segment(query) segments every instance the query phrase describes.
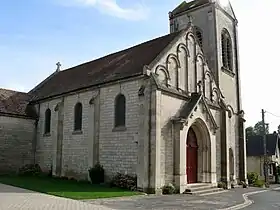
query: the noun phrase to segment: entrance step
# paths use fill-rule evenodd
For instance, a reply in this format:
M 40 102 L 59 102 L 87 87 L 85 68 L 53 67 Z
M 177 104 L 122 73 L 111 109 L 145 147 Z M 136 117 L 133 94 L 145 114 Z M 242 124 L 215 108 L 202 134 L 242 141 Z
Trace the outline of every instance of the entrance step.
M 192 184 L 188 185 L 186 190 L 185 190 L 184 194 L 197 195 L 205 195 L 220 192 L 225 190 L 221 188 L 216 188 L 218 187 L 211 185 L 213 184 L 202 183 L 198 183 L 196 184 Z

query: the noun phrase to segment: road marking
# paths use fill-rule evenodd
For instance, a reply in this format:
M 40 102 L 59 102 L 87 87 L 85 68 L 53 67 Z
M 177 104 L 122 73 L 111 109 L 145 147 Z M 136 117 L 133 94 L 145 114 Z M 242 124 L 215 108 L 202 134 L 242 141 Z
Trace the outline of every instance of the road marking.
M 244 199 L 244 203 L 233 206 L 227 208 L 221 209 L 219 210 L 238 210 L 246 207 L 252 204 L 253 202 L 253 200 L 248 199 L 248 196 L 261 193 L 269 191 L 270 190 L 263 190 L 259 191 L 256 191 L 242 194 L 242 195 Z

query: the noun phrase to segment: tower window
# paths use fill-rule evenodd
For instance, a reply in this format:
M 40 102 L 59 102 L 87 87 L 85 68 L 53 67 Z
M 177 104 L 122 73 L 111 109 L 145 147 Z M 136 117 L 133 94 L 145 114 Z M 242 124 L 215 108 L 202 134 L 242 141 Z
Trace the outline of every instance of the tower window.
M 197 37 L 199 46 L 202 48 L 203 44 L 203 35 L 202 30 L 198 27 L 196 27 L 194 28 L 196 36 Z
M 223 29 L 222 34 L 221 42 L 222 46 L 222 59 L 223 67 L 228 70 L 233 71 L 233 67 L 232 50 L 232 43 L 231 38 L 229 32 L 225 29 Z

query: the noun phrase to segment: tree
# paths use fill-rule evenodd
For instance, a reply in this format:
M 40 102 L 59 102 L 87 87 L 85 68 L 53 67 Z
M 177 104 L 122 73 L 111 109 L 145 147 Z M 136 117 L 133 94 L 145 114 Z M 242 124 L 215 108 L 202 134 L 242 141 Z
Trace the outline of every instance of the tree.
M 249 136 L 254 136 L 255 135 L 254 128 L 251 126 L 250 126 L 246 128 L 245 131 L 246 135 L 246 139 L 248 139 Z
M 259 135 L 262 135 L 263 125 L 262 126 L 262 121 L 260 121 L 256 123 L 254 127 L 250 126 L 245 129 L 246 136 L 246 140 L 249 136 Z M 268 124 L 266 124 L 266 128 L 265 133 L 268 134 L 269 134 L 269 128 Z M 278 127 L 278 131 L 280 134 L 280 124 Z
M 263 125 L 262 126 L 262 121 L 260 121 L 256 123 L 254 127 L 254 131 L 255 135 L 262 135 Z M 269 128 L 268 124 L 266 124 L 265 133 L 268 134 L 269 134 Z

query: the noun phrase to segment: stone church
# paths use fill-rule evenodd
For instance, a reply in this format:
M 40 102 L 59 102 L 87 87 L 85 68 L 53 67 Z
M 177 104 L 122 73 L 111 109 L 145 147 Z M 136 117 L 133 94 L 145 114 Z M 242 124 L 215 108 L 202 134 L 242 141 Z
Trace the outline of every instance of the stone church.
M 239 58 L 238 51 L 238 23 L 230 3 L 225 5 L 216 0 L 196 0 L 189 2 L 184 2 L 169 13 L 170 33 L 166 35 L 86 63 L 61 71 L 59 63 L 56 71 L 28 93 L 23 93 L 10 90 L 0 89 L 0 171 L 15 170 L 26 163 L 38 163 L 44 171 L 52 169 L 53 175 L 87 177 L 88 169 L 99 162 L 103 165 L 107 178 L 118 172 L 137 175 L 137 184 L 139 189 L 156 191 L 166 184 L 173 183 L 182 192 L 192 183 L 208 183 L 214 186 L 219 182 L 236 183 L 246 179 L 246 153 L 244 135 L 244 115 L 241 100 Z

